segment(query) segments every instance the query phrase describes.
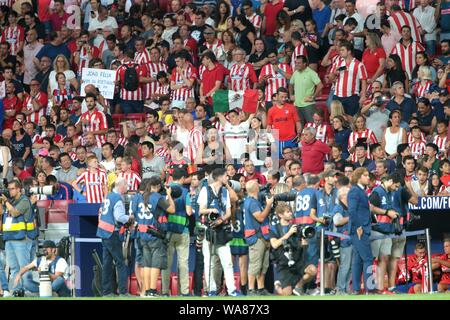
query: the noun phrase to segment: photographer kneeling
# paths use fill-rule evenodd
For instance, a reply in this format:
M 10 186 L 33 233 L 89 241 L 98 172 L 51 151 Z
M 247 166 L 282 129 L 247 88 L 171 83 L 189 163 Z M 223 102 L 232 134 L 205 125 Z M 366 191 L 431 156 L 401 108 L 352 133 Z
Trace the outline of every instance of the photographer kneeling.
M 14 286 L 17 286 L 21 280 L 22 276 L 30 270 L 37 269 L 39 273 L 44 272 L 48 272 L 53 292 L 57 293 L 59 297 L 70 297 L 70 291 L 65 282 L 68 275 L 68 265 L 65 259 L 57 255 L 57 245 L 52 241 L 48 240 L 44 242 L 43 247 L 45 255 L 36 259 L 25 267 L 23 267 L 17 275 L 14 282 Z M 25 289 L 33 293 L 39 293 L 39 283 L 32 281 L 25 284 Z
M 292 294 L 293 292 L 297 295 L 301 295 L 303 291 L 303 286 L 307 283 L 315 279 L 317 272 L 317 268 L 312 264 L 305 266 L 306 254 L 308 241 L 302 236 L 297 224 L 292 224 L 293 214 L 291 208 L 288 204 L 281 202 L 276 207 L 275 212 L 279 220 L 277 224 L 270 226 L 270 243 L 273 249 L 273 255 L 276 261 L 276 268 L 281 284 L 281 290 L 277 290 L 279 295 L 287 296 Z

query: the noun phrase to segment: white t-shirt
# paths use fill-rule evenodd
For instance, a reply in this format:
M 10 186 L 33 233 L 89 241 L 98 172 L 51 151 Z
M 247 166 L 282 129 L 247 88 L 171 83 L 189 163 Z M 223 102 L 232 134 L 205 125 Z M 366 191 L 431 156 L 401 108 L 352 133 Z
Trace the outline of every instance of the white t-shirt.
M 225 143 L 228 148 L 231 155 L 233 159 L 239 159 L 246 150 L 247 139 L 249 130 L 249 120 L 243 122 L 238 125 L 232 125 L 231 123 L 227 122 L 224 127 L 224 131 L 223 134 Z
M 112 29 L 118 29 L 118 25 L 116 20 L 114 17 L 108 16 L 105 20 L 100 22 L 98 19 L 98 17 L 90 20 L 89 25 L 88 31 L 94 31 L 98 29 L 103 29 L 107 27 L 109 27 Z
M 200 206 L 204 206 L 206 207 L 208 203 L 208 199 L 207 188 L 205 187 L 203 187 L 200 191 L 197 201 L 197 202 L 199 205 Z M 229 194 L 225 187 L 223 187 L 224 189 L 225 190 L 221 192 L 226 192 L 227 196 L 226 205 L 226 209 L 231 208 L 231 203 Z M 216 192 L 212 186 L 211 188 L 216 196 L 217 196 Z
M 115 171 L 116 165 L 115 161 L 113 158 L 112 160 L 108 162 L 109 161 L 104 160 L 99 163 L 105 168 L 107 172 L 111 172 Z
M 420 188 L 420 184 L 418 180 L 415 180 L 411 182 L 411 186 L 414 192 L 419 196 L 426 196 L 428 192 L 428 185 L 427 183 L 424 189 L 422 189 Z
M 65 259 L 60 257 L 56 264 L 55 270 L 49 270 L 52 274 L 56 274 L 58 272 L 62 272 L 63 274 L 64 279 L 68 279 L 69 275 L 69 270 L 68 265 Z M 34 267 L 40 269 L 40 270 L 45 269 L 49 269 L 49 265 L 50 265 L 52 261 L 48 261 L 45 256 L 40 258 L 40 262 L 39 266 L 37 263 L 39 258 L 34 259 L 32 263 Z
M 56 75 L 56 70 L 55 72 L 54 70 L 50 72 L 49 77 L 50 94 L 49 98 L 51 98 L 54 90 L 58 88 L 58 85 L 55 77 Z M 76 77 L 75 73 L 71 70 L 66 70 L 64 72 L 66 79 L 66 86 L 70 86 L 70 81 Z

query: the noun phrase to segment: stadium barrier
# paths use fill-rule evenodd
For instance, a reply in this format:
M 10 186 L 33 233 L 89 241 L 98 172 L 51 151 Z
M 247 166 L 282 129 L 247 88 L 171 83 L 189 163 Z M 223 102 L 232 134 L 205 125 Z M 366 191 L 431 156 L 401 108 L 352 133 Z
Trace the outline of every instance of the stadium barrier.
M 400 235 L 387 235 L 374 237 L 370 239 L 371 241 L 392 238 L 400 238 L 421 235 L 425 235 L 426 239 L 428 266 L 428 283 L 429 289 L 428 293 L 433 293 L 433 274 L 431 266 L 432 266 L 431 243 L 430 230 L 427 228 L 423 230 L 411 231 L 407 232 L 405 231 Z M 328 231 L 321 229 L 320 242 L 320 260 L 319 264 L 320 268 L 320 295 L 323 296 L 325 295 L 325 289 L 324 278 L 325 272 L 324 268 L 325 254 L 325 236 L 329 236 L 338 237 L 346 239 L 350 239 L 350 236 L 344 234 Z

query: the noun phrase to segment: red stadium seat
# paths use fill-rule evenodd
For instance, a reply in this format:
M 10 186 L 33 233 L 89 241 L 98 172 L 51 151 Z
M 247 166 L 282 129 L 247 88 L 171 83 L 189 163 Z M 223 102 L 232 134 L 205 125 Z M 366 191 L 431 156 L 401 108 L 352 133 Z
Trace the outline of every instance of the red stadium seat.
M 174 296 L 178 295 L 178 276 L 174 273 L 172 273 L 170 279 L 170 281 L 171 295 Z

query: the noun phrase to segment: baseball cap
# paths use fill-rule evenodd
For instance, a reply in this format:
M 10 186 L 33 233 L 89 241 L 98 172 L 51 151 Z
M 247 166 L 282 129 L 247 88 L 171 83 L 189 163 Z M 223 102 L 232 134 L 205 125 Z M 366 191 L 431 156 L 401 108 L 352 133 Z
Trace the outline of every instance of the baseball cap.
M 44 157 L 48 156 L 49 153 L 47 149 L 43 148 L 41 148 L 38 153 L 38 156 L 42 156 Z
M 439 95 L 446 96 L 448 95 L 448 91 L 447 88 L 441 88 L 439 91 Z
M 43 246 L 43 248 L 57 248 L 57 247 L 54 241 L 49 240 L 45 240 L 47 241 L 44 241 Z

